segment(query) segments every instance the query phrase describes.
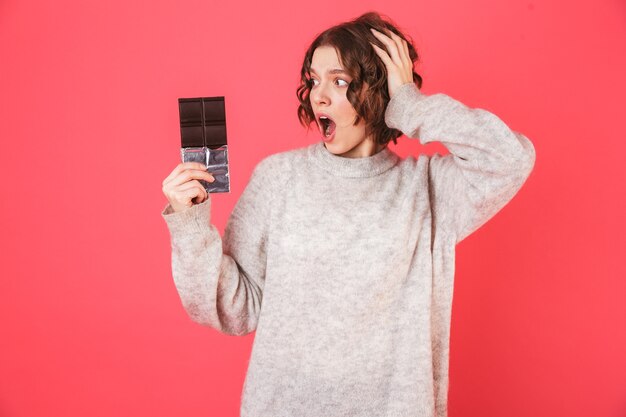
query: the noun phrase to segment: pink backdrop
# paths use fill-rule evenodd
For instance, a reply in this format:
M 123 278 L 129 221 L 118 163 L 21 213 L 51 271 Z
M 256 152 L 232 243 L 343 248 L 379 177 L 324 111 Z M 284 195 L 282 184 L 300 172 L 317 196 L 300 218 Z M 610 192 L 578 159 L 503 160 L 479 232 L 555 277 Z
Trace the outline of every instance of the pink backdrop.
M 295 91 L 304 50 L 319 31 L 372 9 L 388 15 L 413 37 L 423 59 L 417 69 L 424 78 L 424 93 L 445 93 L 473 107 L 486 108 L 529 137 L 537 149 L 537 164 L 525 187 L 496 217 L 458 246 L 451 343 L 449 416 L 525 416 L 626 417 L 626 290 L 624 196 L 626 152 L 626 4 L 621 0 L 531 2 L 490 0 L 399 1 L 322 1 L 288 4 L 191 1 L 107 2 L 7 0 L 0 3 L 0 167 L 1 171 L 0 354 L 0 416 L 237 416 L 253 335 L 237 338 L 192 323 L 182 308 L 171 277 L 169 235 L 160 213 L 166 202 L 160 183 L 178 162 L 179 140 L 177 97 L 225 95 L 230 145 L 232 193 L 213 195 L 213 222 L 221 231 L 255 164 L 268 154 L 307 145 L 320 139 L 314 131 L 307 135 L 297 122 Z M 401 155 L 446 151 L 439 143 L 425 148 L 402 137 L 395 151 Z

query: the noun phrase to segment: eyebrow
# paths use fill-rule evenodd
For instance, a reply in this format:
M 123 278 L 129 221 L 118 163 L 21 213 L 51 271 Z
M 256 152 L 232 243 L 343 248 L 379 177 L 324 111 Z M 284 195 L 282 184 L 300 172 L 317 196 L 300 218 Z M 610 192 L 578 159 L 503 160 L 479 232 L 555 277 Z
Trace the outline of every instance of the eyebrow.
M 346 74 L 348 73 L 344 70 L 339 68 L 335 69 L 331 69 L 326 72 L 329 74 Z M 312 68 L 310 68 L 310 72 L 316 74 L 318 73 Z

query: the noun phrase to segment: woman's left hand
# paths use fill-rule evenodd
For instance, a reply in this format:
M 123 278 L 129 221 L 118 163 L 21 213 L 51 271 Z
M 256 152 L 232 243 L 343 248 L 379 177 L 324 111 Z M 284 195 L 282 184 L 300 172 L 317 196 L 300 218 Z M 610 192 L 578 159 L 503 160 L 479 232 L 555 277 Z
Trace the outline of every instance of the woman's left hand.
M 389 53 L 374 44 L 370 42 L 377 54 L 385 64 L 387 69 L 387 77 L 390 99 L 399 87 L 404 84 L 413 82 L 413 63 L 410 57 L 406 40 L 403 39 L 391 31 L 388 31 L 391 38 L 382 33 L 371 28 L 372 33 L 385 45 Z

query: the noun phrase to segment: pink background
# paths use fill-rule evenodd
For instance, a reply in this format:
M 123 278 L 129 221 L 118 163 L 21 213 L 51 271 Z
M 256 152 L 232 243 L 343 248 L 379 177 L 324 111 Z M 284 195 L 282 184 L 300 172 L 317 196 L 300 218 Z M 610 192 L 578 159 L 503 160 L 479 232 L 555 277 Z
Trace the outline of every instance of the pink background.
M 452 329 L 449 416 L 515 416 L 626 417 L 626 291 L 624 195 L 626 152 L 626 4 L 621 0 L 531 2 L 490 0 L 305 2 L 299 3 L 176 1 L 43 2 L 6 0 L 0 4 L 0 134 L 1 141 L 0 416 L 237 416 L 253 335 L 235 338 L 191 322 L 182 308 L 171 277 L 169 235 L 160 213 L 166 202 L 160 184 L 179 161 L 178 97 L 225 95 L 233 192 L 213 195 L 212 223 L 221 231 L 255 164 L 268 154 L 304 146 L 320 139 L 315 130 L 308 134 L 297 122 L 295 93 L 303 52 L 318 32 L 372 9 L 392 17 L 414 40 L 423 60 L 416 68 L 424 78 L 423 93 L 446 93 L 470 106 L 488 109 L 533 140 L 538 155 L 535 169 L 522 191 L 497 216 L 458 246 Z M 447 151 L 439 143 L 425 147 L 403 138 L 394 150 L 401 155 Z

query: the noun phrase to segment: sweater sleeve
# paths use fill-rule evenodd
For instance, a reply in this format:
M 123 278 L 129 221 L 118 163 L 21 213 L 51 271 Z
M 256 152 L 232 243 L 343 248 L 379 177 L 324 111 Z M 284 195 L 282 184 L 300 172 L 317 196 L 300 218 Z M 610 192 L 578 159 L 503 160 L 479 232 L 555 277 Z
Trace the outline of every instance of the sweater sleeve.
M 449 150 L 450 154 L 443 156 L 438 153 L 430 157 L 429 178 L 435 213 L 439 224 L 444 224 L 454 236 L 457 244 L 484 224 L 511 200 L 529 176 L 535 164 L 535 150 L 531 141 L 523 134 L 513 131 L 497 116 L 483 109 L 469 107 L 444 94 L 424 95 L 413 82 L 401 86 L 390 100 L 385 113 L 386 125 L 401 131 L 410 138 L 418 138 L 423 145 L 438 140 Z
M 170 232 L 172 256 L 172 272 L 175 284 L 184 308 L 193 321 L 212 327 L 223 333 L 233 335 L 245 335 L 256 329 L 261 307 L 265 275 L 267 238 L 270 206 L 271 185 L 266 158 L 256 166 L 248 183 L 230 215 L 222 238 L 214 225 L 210 223 L 211 198 L 182 211 L 174 213 L 169 203 L 161 213 Z

